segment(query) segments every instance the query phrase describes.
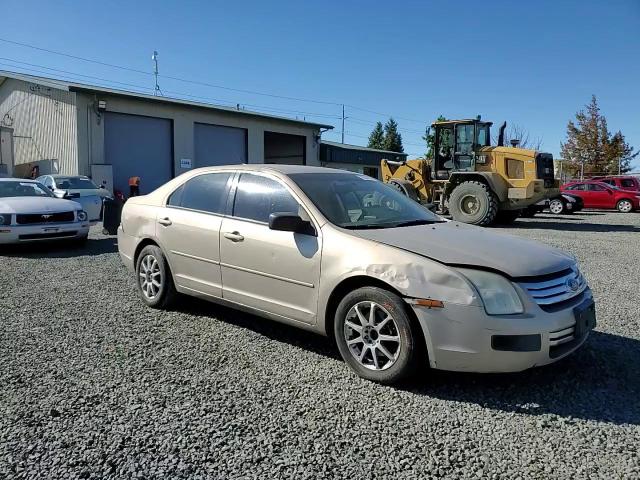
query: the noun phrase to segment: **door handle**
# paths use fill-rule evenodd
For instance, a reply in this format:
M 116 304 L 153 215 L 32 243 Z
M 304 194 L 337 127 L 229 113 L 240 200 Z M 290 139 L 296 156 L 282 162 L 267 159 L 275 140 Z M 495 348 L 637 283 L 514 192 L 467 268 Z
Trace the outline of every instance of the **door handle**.
M 170 226 L 172 223 L 170 219 L 166 217 L 161 219 L 160 220 L 159 218 L 158 223 L 164 226 Z
M 236 231 L 232 232 L 226 232 L 222 235 L 226 238 L 234 242 L 240 242 L 244 240 L 244 237 Z

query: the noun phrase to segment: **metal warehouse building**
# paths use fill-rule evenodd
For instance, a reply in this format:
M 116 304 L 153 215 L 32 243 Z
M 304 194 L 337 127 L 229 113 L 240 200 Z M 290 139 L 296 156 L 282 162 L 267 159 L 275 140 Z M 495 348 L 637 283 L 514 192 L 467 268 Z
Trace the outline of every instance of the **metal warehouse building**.
M 141 177 L 141 193 L 147 193 L 186 170 L 204 166 L 241 163 L 278 163 L 320 165 L 320 130 L 334 127 L 219 106 L 142 94 L 10 72 L 0 71 L 0 120 L 2 147 L 0 172 L 26 177 L 37 164 L 40 174 L 51 173 L 91 175 L 96 183 L 106 182 L 108 188 L 127 192 L 129 176 Z
M 380 163 L 382 159 L 394 161 L 406 161 L 407 154 L 358 146 L 327 141 L 322 140 L 320 147 L 320 160 L 322 166 L 342 169 L 366 174 L 372 177 L 380 179 Z

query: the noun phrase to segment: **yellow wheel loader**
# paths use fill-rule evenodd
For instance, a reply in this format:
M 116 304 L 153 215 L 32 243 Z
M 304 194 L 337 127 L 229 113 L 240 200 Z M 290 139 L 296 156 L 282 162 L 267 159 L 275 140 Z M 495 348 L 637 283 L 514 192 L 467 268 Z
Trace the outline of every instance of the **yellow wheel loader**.
M 559 182 L 554 179 L 553 155 L 517 147 L 515 140 L 510 148 L 503 145 L 506 121 L 500 128 L 497 146 L 491 146 L 490 129 L 493 123 L 481 121 L 479 116 L 475 119 L 435 122 L 432 127 L 436 133 L 432 159 L 419 159 L 402 162 L 381 160 L 381 172 L 383 181 L 413 199 L 432 208 L 437 208 L 440 213 L 451 215 L 454 220 L 475 225 L 489 225 L 495 223 L 512 223 L 522 211 L 542 200 L 559 194 Z

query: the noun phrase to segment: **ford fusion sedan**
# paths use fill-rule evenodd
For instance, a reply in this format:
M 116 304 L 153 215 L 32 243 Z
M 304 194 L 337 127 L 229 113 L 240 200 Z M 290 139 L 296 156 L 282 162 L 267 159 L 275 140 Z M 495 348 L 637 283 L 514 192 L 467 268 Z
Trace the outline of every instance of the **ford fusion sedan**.
M 0 178 L 0 244 L 21 243 L 48 240 L 73 240 L 81 242 L 87 239 L 89 228 L 88 215 L 77 202 L 56 198 L 49 189 L 37 181 L 8 178 Z
M 180 293 L 195 296 L 319 333 L 334 339 L 344 360 L 359 376 L 382 383 L 394 383 L 417 371 L 421 365 L 444 370 L 483 372 L 518 371 L 555 362 L 581 346 L 596 323 L 593 296 L 572 255 L 534 242 L 455 222 L 446 221 L 379 181 L 363 175 L 331 169 L 285 165 L 244 165 L 196 169 L 178 177 L 148 195 L 132 198 L 125 204 L 117 239 L 121 258 L 135 276 L 141 299 L 152 308 L 168 308 Z

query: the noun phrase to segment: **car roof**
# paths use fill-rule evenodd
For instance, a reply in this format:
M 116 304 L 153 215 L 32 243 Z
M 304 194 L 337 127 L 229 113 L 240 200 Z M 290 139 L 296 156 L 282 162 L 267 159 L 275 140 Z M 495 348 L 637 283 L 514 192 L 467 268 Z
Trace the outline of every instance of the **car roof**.
M 225 165 L 210 167 L 202 167 L 190 171 L 207 172 L 215 172 L 221 170 L 227 170 L 232 169 L 240 171 L 249 171 L 275 172 L 287 175 L 302 173 L 339 173 L 356 174 L 353 172 L 332 168 L 301 165 L 271 164 L 236 164 L 234 165 Z
M 78 178 L 89 179 L 89 177 L 84 175 L 74 175 L 56 174 L 47 174 L 41 176 L 50 176 L 54 178 Z

